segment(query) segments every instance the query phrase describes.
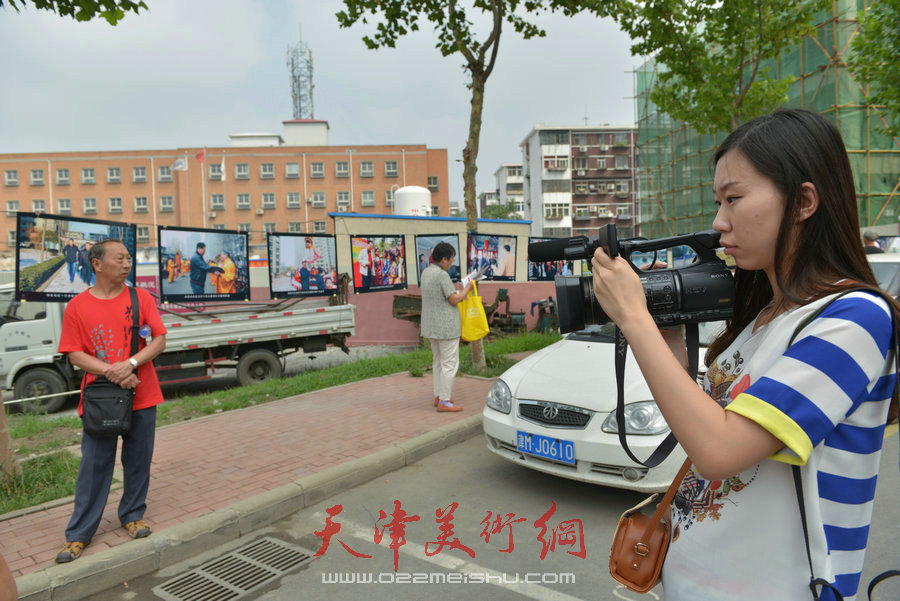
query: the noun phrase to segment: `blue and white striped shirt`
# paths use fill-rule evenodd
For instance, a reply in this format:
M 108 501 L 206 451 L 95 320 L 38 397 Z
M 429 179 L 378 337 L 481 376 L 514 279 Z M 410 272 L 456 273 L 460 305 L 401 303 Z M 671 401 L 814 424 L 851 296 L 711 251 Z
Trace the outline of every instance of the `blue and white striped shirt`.
M 673 505 L 673 542 L 663 571 L 666 599 L 811 599 L 808 585 L 810 573 L 790 465 L 801 465 L 811 553 L 816 576 L 830 581 L 848 601 L 856 596 L 864 559 L 887 412 L 895 384 L 891 316 L 886 301 L 871 293 L 853 292 L 834 302 L 800 332 L 789 349 L 788 343 L 798 325 L 833 296 L 791 310 L 754 332 L 752 323 L 710 367 L 703 387 L 723 406 L 760 424 L 786 445 L 766 461 L 725 481 L 708 481 L 695 471 L 688 474 Z M 826 591 L 820 598 L 831 599 Z

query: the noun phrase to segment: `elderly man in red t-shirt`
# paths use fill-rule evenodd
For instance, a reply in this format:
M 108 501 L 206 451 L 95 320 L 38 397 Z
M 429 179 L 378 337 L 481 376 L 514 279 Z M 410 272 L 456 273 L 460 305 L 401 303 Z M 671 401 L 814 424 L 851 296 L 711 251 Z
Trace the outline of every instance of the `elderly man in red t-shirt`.
M 139 325 L 149 327 L 152 342 L 139 339 L 139 351 L 130 357 L 133 320 L 130 294 L 125 283 L 131 269 L 132 259 L 126 247 L 118 240 L 107 240 L 93 246 L 88 256 L 96 276 L 96 284 L 70 300 L 64 313 L 59 352 L 67 354 L 71 363 L 85 372 L 82 387 L 101 375 L 123 388 L 135 390 L 131 431 L 123 437 L 122 457 L 124 488 L 118 511 L 120 522 L 134 539 L 148 536 L 152 530 L 142 519 L 145 512 L 155 431 L 156 406 L 164 400 L 152 360 L 164 350 L 166 332 L 152 296 L 143 289 L 136 288 L 139 305 Z M 66 530 L 66 543 L 55 559 L 59 564 L 78 558 L 97 530 L 106 504 L 113 474 L 118 437 L 99 438 L 83 433 L 82 456 L 76 485 L 74 511 Z M 79 402 L 79 416 L 83 410 Z

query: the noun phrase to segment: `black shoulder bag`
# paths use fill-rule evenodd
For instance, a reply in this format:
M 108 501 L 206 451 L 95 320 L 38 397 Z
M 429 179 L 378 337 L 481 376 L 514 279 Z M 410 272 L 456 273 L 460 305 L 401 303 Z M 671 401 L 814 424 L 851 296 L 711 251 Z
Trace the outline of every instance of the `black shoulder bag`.
M 819 600 L 819 590 L 829 589 L 837 601 L 844 601 L 841 593 L 830 583 L 823 578 L 816 578 L 812 564 L 802 484 L 801 472 L 799 466 L 792 466 L 793 476 L 805 540 L 807 557 L 809 563 L 811 576 L 809 586 L 815 601 Z M 820 307 L 800 323 L 789 340 L 788 347 L 792 345 L 798 334 L 827 308 L 832 303 L 850 292 L 865 291 L 882 296 L 887 301 L 890 308 L 892 299 L 885 293 L 871 288 L 861 287 L 844 291 L 831 300 Z M 897 382 L 896 386 L 900 387 L 900 331 L 900 326 L 897 315 L 892 310 L 893 336 L 893 345 Z M 867 593 L 869 601 L 871 601 L 874 588 L 885 579 L 895 576 L 900 576 L 900 570 L 888 570 L 873 578 L 868 587 Z
M 113 437 L 130 433 L 135 390 L 123 388 L 102 376 L 99 376 L 82 389 L 83 427 L 85 433 L 95 437 Z M 136 355 L 138 348 L 139 312 L 139 303 L 136 290 L 129 286 L 132 311 L 131 344 L 131 356 Z

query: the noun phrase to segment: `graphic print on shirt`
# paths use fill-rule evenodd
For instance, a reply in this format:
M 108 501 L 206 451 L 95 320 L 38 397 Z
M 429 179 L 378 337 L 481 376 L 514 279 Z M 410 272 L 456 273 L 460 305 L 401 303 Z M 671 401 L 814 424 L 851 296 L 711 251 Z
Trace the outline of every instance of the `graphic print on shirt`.
M 678 539 L 682 527 L 686 530 L 698 522 L 703 522 L 708 518 L 712 521 L 717 521 L 721 516 L 721 511 L 727 502 L 736 504 L 735 498 L 728 496 L 740 491 L 753 482 L 760 468 L 757 464 L 746 483 L 737 475 L 724 480 L 706 481 L 699 475 L 693 467 L 688 472 L 672 502 L 673 541 Z M 750 376 L 746 374 L 735 384 L 742 373 L 744 366 L 744 359 L 738 349 L 731 357 L 714 363 L 710 368 L 704 381 L 706 392 L 723 408 L 750 386 Z
M 126 351 L 130 356 L 130 346 L 131 342 L 130 333 L 132 326 L 132 311 L 130 303 L 125 310 L 125 326 L 122 338 L 128 346 L 127 352 L 125 346 L 117 346 L 114 341 L 114 337 L 111 329 L 104 329 L 104 325 L 101 323 L 94 328 L 90 330 L 90 341 L 94 351 L 94 356 L 102 361 L 111 364 L 125 360 L 126 356 Z

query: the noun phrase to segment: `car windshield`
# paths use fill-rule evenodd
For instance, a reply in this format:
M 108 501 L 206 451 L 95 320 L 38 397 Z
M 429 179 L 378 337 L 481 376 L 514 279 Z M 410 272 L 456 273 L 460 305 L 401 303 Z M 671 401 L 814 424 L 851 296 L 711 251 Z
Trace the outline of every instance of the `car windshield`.
M 590 342 L 615 342 L 615 324 L 611 323 L 589 325 L 584 329 L 570 333 L 566 338 L 570 340 L 574 340 Z M 725 327 L 725 321 L 714 321 L 699 324 L 699 337 L 701 346 L 708 346 Z

